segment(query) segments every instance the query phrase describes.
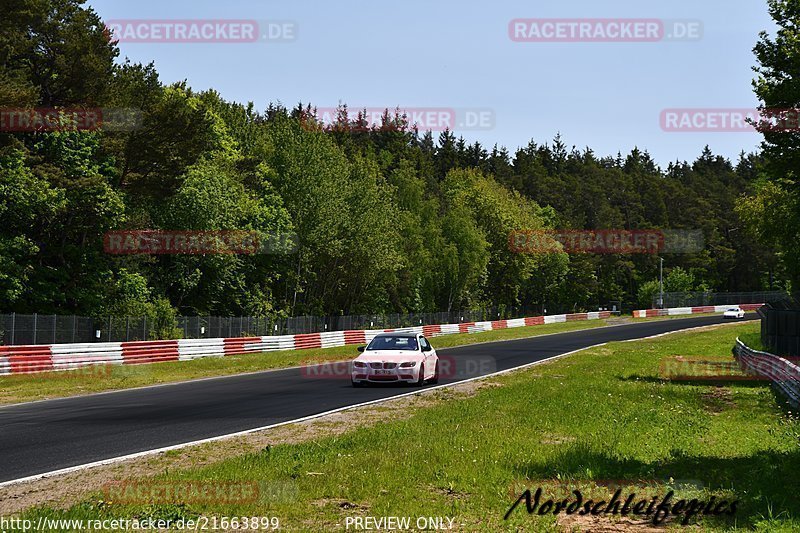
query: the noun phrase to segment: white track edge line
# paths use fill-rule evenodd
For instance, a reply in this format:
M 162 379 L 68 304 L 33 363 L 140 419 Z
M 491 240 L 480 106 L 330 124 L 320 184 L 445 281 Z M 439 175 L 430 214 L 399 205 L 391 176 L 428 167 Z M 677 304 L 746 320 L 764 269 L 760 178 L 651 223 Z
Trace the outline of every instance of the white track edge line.
M 725 322 L 710 324 L 703 326 L 699 326 L 666 332 L 652 335 L 635 339 L 627 339 L 617 342 L 634 342 L 642 340 L 652 339 L 676 333 L 689 332 L 704 329 L 711 327 L 741 325 L 748 322 L 752 322 L 755 320 L 748 320 L 750 321 L 725 323 Z

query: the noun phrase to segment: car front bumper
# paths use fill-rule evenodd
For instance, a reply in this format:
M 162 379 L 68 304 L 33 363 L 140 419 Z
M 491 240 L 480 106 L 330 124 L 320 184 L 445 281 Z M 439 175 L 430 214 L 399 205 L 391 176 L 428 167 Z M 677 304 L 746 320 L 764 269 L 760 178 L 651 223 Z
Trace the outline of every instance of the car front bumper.
M 358 368 L 354 370 L 351 376 L 353 382 L 360 383 L 368 382 L 369 383 L 414 383 L 418 381 L 419 377 L 420 366 L 409 368 L 397 368 L 389 370 L 385 370 L 379 369 L 381 373 L 376 372 L 376 369 L 368 368 Z

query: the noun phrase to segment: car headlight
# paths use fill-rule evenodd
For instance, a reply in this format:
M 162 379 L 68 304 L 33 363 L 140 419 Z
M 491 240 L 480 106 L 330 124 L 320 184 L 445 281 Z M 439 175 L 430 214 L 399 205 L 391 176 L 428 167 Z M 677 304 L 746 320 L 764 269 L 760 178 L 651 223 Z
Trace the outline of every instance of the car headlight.
M 359 361 L 354 361 L 353 365 L 357 368 L 366 368 L 367 366 L 367 364 L 363 362 Z
M 414 362 L 404 362 L 400 364 L 400 368 L 411 368 L 415 366 L 417 364 Z

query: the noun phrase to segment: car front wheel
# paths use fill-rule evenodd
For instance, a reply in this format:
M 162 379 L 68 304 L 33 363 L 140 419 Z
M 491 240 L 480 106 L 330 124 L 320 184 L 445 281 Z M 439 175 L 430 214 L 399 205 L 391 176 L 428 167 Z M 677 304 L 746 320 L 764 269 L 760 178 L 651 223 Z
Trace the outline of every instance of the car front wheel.
M 438 361 L 435 366 L 433 378 L 428 382 L 431 384 L 438 384 L 439 380 L 439 366 Z
M 425 381 L 425 368 L 423 363 L 420 368 L 419 376 L 417 381 L 415 384 L 420 387 L 424 385 Z

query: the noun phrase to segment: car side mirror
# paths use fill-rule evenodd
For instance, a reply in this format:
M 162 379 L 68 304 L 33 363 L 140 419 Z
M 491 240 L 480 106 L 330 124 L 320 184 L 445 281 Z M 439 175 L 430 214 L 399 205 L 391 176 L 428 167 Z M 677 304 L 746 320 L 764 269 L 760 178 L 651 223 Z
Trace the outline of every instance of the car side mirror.
M 357 349 L 358 352 L 364 352 L 366 348 L 366 346 L 359 346 Z

